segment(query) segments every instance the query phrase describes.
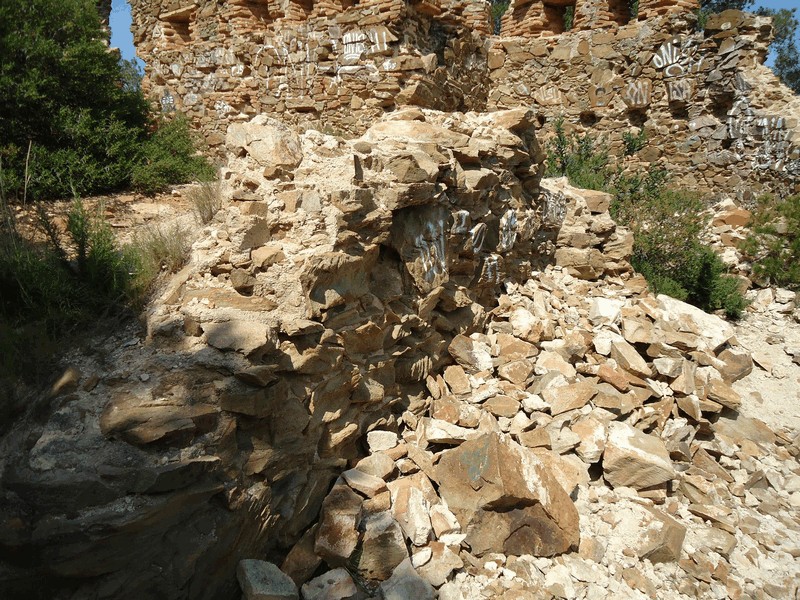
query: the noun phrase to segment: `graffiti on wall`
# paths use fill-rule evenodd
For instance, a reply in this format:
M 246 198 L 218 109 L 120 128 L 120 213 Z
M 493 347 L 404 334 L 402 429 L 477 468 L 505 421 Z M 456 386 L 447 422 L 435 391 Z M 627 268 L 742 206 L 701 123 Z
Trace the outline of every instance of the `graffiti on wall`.
M 694 91 L 694 84 L 692 76 L 700 72 L 703 65 L 703 57 L 698 55 L 700 37 L 686 36 L 688 37 L 676 37 L 662 44 L 652 58 L 653 65 L 662 72 L 665 84 L 668 102 L 682 104 L 689 102 L 692 98 Z
M 330 27 L 325 33 L 302 29 L 281 31 L 267 38 L 263 46 L 256 54 L 256 63 L 264 64 L 266 72 L 265 83 L 267 92 L 276 97 L 306 97 L 316 90 L 335 92 L 343 77 L 361 72 L 378 75 L 380 61 L 362 62 L 364 58 L 380 57 L 392 52 L 391 44 L 398 39 L 385 27 L 379 26 L 364 30 L 356 29 L 343 33 L 339 27 Z
M 735 152 L 739 160 L 743 160 L 746 155 L 752 155 L 751 167 L 761 170 L 772 170 L 794 174 L 800 171 L 800 158 L 795 155 L 798 151 L 791 143 L 791 131 L 784 117 L 772 115 L 758 115 L 746 97 L 740 97 L 728 113 L 727 126 L 728 137 L 732 140 L 731 150 Z

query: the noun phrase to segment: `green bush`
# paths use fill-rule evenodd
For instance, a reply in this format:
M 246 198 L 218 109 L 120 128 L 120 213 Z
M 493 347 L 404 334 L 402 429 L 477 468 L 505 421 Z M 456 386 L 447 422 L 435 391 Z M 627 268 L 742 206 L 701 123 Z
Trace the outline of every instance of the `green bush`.
M 156 130 L 143 146 L 138 164 L 133 168 L 131 182 L 134 188 L 144 193 L 154 193 L 163 190 L 172 184 L 188 183 L 195 180 L 210 181 L 215 175 L 215 171 L 205 158 L 196 154 L 191 133 L 186 119 L 180 116 L 171 120 L 161 120 Z
M 184 119 L 153 124 L 148 105 L 139 88 L 139 74 L 134 64 L 118 60 L 115 54 L 108 51 L 94 0 L 28 0 L 0 2 L 0 152 L 4 167 L 0 182 L 9 196 L 20 196 L 24 190 L 38 200 L 108 192 L 129 187 L 133 183 L 136 188 L 149 193 L 161 190 L 170 185 L 208 176 L 212 168 L 195 153 L 188 127 Z
M 617 222 L 631 229 L 634 234 L 634 248 L 631 263 L 646 278 L 653 292 L 666 294 L 709 311 L 722 310 L 731 318 L 739 318 L 746 305 L 735 278 L 725 275 L 725 266 L 717 255 L 699 239 L 706 223 L 703 213 L 704 205 L 700 198 L 692 194 L 672 191 L 667 188 L 669 174 L 664 168 L 652 167 L 643 172 L 632 174 L 610 169 L 608 152 L 601 146 L 598 150 L 590 136 L 566 135 L 562 120 L 555 123 L 555 135 L 548 145 L 547 176 L 567 176 L 571 184 L 577 187 L 606 191 L 614 195 L 610 213 Z M 626 150 L 641 149 L 646 141 L 643 134 L 626 139 Z
M 761 197 L 750 224 L 750 232 L 745 241 L 741 244 L 740 249 L 752 262 L 754 275 L 763 282 L 795 290 L 800 289 L 800 194 L 779 201 L 769 196 Z
M 4 188 L 13 194 L 21 192 L 28 146 L 32 144 L 29 191 L 36 198 L 67 197 L 71 194 L 115 189 L 126 185 L 138 145 L 146 136 L 147 104 L 139 91 L 128 89 L 120 84 L 122 76 L 117 57 L 108 51 L 94 0 L 30 0 L 23 2 L 0 2 L 0 122 L 0 152 L 4 159 Z
M 608 153 L 601 144 L 598 148 L 592 138 L 587 134 L 580 136 L 576 134 L 568 135 L 565 130 L 563 118 L 559 117 L 554 124 L 555 135 L 547 145 L 548 150 L 545 176 L 551 177 L 566 176 L 572 185 L 586 189 L 601 190 L 606 189 L 612 177 L 612 172 L 608 165 L 609 161 Z
M 642 149 L 645 145 L 647 137 L 646 132 L 643 128 L 638 134 L 635 134 L 627 131 L 622 133 L 622 137 L 624 148 L 624 156 L 632 156 Z

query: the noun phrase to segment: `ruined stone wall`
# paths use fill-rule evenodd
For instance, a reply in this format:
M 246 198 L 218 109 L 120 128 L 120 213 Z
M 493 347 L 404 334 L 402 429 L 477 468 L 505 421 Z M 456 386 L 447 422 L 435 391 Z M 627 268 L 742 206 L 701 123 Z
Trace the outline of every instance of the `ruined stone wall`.
M 768 19 L 731 11 L 711 19 L 705 32 L 696 32 L 691 0 L 641 2 L 638 17 L 631 21 L 626 2 L 586 0 L 547 3 L 516 0 L 501 20 L 501 36 L 491 36 L 488 2 L 372 0 L 357 4 L 239 1 L 234 3 L 133 0 L 135 41 L 147 64 L 146 88 L 160 100 L 164 112 L 183 111 L 201 129 L 212 151 L 220 153 L 228 125 L 264 113 L 291 124 L 331 132 L 360 134 L 379 116 L 406 104 L 447 111 L 490 110 L 527 106 L 535 108 L 544 138 L 557 118 L 563 117 L 568 131 L 587 132 L 603 140 L 614 157 L 623 157 L 624 137 L 646 131 L 647 146 L 624 162 L 629 165 L 664 166 L 676 176 L 672 183 L 715 195 L 732 194 L 745 200 L 763 191 L 784 195 L 797 191 L 800 172 L 800 101 L 762 65 L 772 31 Z M 574 29 L 564 33 L 564 12 L 574 6 Z
M 147 62 L 146 89 L 160 100 L 163 111 L 182 111 L 203 130 L 210 147 L 220 147 L 229 123 L 258 114 L 272 114 L 287 122 L 332 131 L 362 133 L 377 117 L 401 104 L 416 104 L 443 110 L 479 108 L 485 105 L 485 61 L 478 29 L 466 34 L 460 24 L 484 22 L 484 34 L 488 29 L 488 4 L 480 2 L 455 2 L 442 8 L 437 1 L 370 0 L 365 2 L 277 3 L 259 1 L 179 3 L 154 0 L 133 1 L 134 37 L 139 53 Z
M 0 598 L 214 599 L 240 597 L 234 578 L 238 560 L 286 550 L 314 520 L 337 474 L 364 454 L 366 434 L 375 427 L 395 428 L 404 411 L 418 412 L 450 357 L 451 342 L 482 329 L 506 282 L 525 282 L 534 270 L 555 260 L 581 277 L 625 273 L 633 235 L 613 225 L 604 194 L 590 204 L 539 189 L 542 156 L 531 125 L 532 113 L 524 109 L 462 116 L 411 109 L 374 124 L 360 139 L 347 141 L 312 130 L 300 135 L 266 115 L 231 127 L 225 142 L 233 161 L 224 177 L 233 199 L 196 238 L 190 261 L 148 311 L 149 346 L 120 339 L 108 342 L 108 367 L 83 363 L 81 369 L 103 371 L 94 383 L 67 389 L 52 417 L 35 435 L 24 428 L 2 442 L 0 558 L 12 557 L 11 568 L 0 562 Z M 553 325 L 541 334 L 555 336 Z
M 711 18 L 704 33 L 694 31 L 692 22 L 679 13 L 600 31 L 571 31 L 556 37 L 491 39 L 488 61 L 491 89 L 488 110 L 533 104 L 545 131 L 552 130 L 552 122 L 562 116 L 569 131 L 588 132 L 605 143 L 613 156 L 624 156 L 624 135 L 646 131 L 646 146 L 626 162 L 664 165 L 675 175 L 674 184 L 711 193 L 742 193 L 746 188 L 783 194 L 799 191 L 800 165 L 799 100 L 762 65 L 771 33 L 769 21 L 732 10 Z

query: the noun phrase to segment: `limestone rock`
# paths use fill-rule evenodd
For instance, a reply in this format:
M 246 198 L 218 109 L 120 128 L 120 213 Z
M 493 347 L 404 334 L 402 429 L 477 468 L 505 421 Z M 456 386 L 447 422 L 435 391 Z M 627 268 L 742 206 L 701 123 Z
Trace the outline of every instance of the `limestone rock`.
M 407 558 L 394 569 L 391 577 L 382 583 L 380 587 L 380 593 L 383 600 L 407 600 L 411 598 L 422 600 L 433 600 L 436 596 L 433 587 L 416 572 L 411 563 L 410 559 Z
M 388 512 L 382 512 L 369 515 L 363 520 L 362 526 L 364 531 L 361 542 L 361 551 L 358 557 L 356 566 L 360 574 L 366 579 L 383 581 L 389 579 L 397 565 L 408 558 L 408 554 L 405 543 L 403 533 L 399 525 Z
M 301 588 L 303 600 L 355 600 L 358 596 L 358 590 L 350 574 L 343 568 L 337 568 L 307 582 Z
M 567 551 L 579 542 L 577 512 L 568 496 L 533 453 L 512 441 L 497 434 L 486 434 L 477 439 L 463 443 L 459 448 L 445 452 L 436 467 L 441 495 L 466 529 L 468 542 L 480 553 L 491 551 L 549 556 Z
M 656 486 L 677 477 L 664 443 L 657 437 L 642 432 L 625 423 L 613 422 L 608 425 L 608 431 L 603 458 L 604 477 L 613 486 L 627 486 L 640 489 Z

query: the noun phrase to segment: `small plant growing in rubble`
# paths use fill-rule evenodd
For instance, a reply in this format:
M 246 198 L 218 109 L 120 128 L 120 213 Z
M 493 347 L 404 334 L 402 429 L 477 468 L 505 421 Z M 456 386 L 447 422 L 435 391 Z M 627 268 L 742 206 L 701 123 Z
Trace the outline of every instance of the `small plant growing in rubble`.
M 752 262 L 754 275 L 765 283 L 777 285 L 795 290 L 800 289 L 800 194 L 779 201 L 771 196 L 765 196 L 760 199 L 749 226 L 750 232 L 745 241 L 741 244 L 740 249 Z
M 192 206 L 192 209 L 198 222 L 202 224 L 208 224 L 222 207 L 222 193 L 220 181 L 213 182 L 204 182 L 197 186 L 191 188 L 187 193 L 188 198 Z
M 668 190 L 669 173 L 664 168 L 652 167 L 643 172 L 627 173 L 609 166 L 610 158 L 604 147 L 595 143 L 587 133 L 582 136 L 565 133 L 563 118 L 555 121 L 555 134 L 548 145 L 547 176 L 567 176 L 571 184 L 577 187 L 606 191 L 614 196 L 610 212 L 616 221 L 634 232 L 634 249 L 631 261 L 635 269 L 646 277 L 653 293 L 663 293 L 695 305 L 707 311 L 724 310 L 728 318 L 739 318 L 747 304 L 735 279 L 725 274 L 726 268 L 718 256 L 699 239 L 705 225 L 702 200 L 693 194 Z M 625 140 L 626 152 L 646 143 L 643 134 L 630 135 L 630 140 Z
M 622 133 L 622 139 L 624 147 L 624 156 L 632 156 L 644 148 L 647 138 L 646 131 L 643 129 L 637 134 L 627 131 Z

